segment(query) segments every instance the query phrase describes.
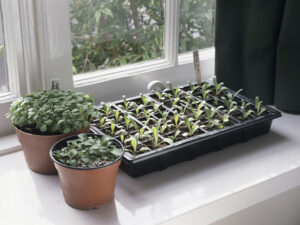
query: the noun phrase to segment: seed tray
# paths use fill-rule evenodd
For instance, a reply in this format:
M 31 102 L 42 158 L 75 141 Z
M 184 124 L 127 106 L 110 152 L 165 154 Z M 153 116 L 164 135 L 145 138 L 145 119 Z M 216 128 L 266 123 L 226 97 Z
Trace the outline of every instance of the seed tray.
M 244 142 L 250 139 L 267 133 L 270 129 L 272 120 L 281 116 L 280 112 L 268 106 L 261 105 L 267 109 L 263 114 L 257 117 L 251 116 L 246 120 L 242 121 L 239 117 L 240 113 L 238 110 L 230 115 L 231 124 L 228 125 L 221 129 L 210 130 L 203 128 L 199 128 L 198 134 L 194 136 L 180 140 L 168 145 L 137 155 L 135 155 L 126 151 L 122 160 L 121 168 L 128 174 L 133 177 L 137 177 L 155 171 L 164 169 L 170 166 L 184 161 L 191 160 L 199 156 L 210 153 L 210 152 L 219 151 L 226 147 L 240 142 Z M 240 94 L 238 94 L 235 101 L 239 103 L 243 100 L 247 103 L 251 103 L 250 107 L 254 107 L 254 101 Z M 114 102 L 106 103 L 109 105 L 123 113 L 127 111 L 120 107 L 123 101 L 119 100 Z M 95 123 L 91 130 L 96 133 L 109 135 L 111 135 L 98 127 Z M 216 108 L 213 102 L 213 95 L 205 101 L 205 105 L 209 107 Z M 131 117 L 139 126 L 143 126 L 143 117 L 138 118 L 131 115 Z M 159 103 L 158 99 L 155 99 L 153 93 L 143 94 L 146 96 L 152 101 Z M 200 97 L 202 91 L 198 91 L 198 96 L 194 95 L 192 97 L 195 101 L 199 102 L 203 101 Z M 166 100 L 161 107 L 164 109 L 174 113 L 174 110 L 169 108 Z M 179 87 L 186 95 L 190 85 L 183 85 Z M 140 96 L 135 96 L 137 97 L 128 98 L 125 100 L 140 102 Z M 218 110 L 220 114 L 224 114 L 224 110 Z M 235 93 L 231 90 L 227 90 L 223 94 L 227 92 Z M 156 119 L 155 112 L 151 116 Z M 150 127 L 146 126 L 146 130 L 150 130 Z M 165 136 L 160 135 L 160 138 L 166 137 L 167 133 Z M 219 99 L 221 103 L 223 101 Z

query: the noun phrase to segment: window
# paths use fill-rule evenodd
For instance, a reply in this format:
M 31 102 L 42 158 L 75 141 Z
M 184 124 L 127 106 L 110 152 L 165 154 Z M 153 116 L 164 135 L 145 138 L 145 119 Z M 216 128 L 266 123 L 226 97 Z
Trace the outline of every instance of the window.
M 3 29 L 2 18 L 2 14 L 0 10 L 0 92 L 3 92 L 8 91 L 7 86 L 7 82 L 6 65 L 5 55 L 4 42 Z
M 72 42 L 72 50 L 73 72 L 75 74 L 82 73 L 104 69 L 132 63 L 141 62 L 165 57 L 163 50 L 165 2 L 164 0 L 139 1 L 131 0 L 126 1 L 112 0 L 94 0 L 90 1 L 82 0 L 70 0 L 70 7 L 71 32 Z
M 196 49 L 200 49 L 212 47 L 214 46 L 214 36 L 215 14 L 215 0 L 182 0 L 180 3 L 180 20 L 179 27 L 180 25 L 179 40 L 179 53 L 183 53 L 195 50 Z

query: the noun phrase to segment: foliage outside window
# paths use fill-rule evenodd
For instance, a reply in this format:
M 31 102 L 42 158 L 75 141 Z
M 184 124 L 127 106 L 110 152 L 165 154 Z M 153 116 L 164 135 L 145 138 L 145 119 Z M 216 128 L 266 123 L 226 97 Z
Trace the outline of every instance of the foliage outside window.
M 73 73 L 76 74 L 99 70 L 153 59 L 164 58 L 164 36 L 165 14 L 165 0 L 71 0 L 70 8 L 73 62 Z M 180 44 L 179 51 L 180 53 L 202 48 L 209 47 L 213 45 L 214 32 L 213 28 L 214 20 L 214 0 L 182 0 L 180 7 Z

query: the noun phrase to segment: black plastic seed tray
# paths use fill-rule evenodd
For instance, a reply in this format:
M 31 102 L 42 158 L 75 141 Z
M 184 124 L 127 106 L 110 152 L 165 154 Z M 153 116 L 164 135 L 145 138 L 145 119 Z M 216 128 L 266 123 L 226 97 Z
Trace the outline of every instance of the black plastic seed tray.
M 272 120 L 281 116 L 280 112 L 268 106 L 261 105 L 267 109 L 263 114 L 257 117 L 251 116 L 246 120 L 242 120 L 239 118 L 240 112 L 238 111 L 230 115 L 231 124 L 221 129 L 207 130 L 204 128 L 199 128 L 199 134 L 182 140 L 177 141 L 172 144 L 140 154 L 136 155 L 126 151 L 122 160 L 121 168 L 132 177 L 136 177 L 153 172 L 153 171 L 162 170 L 170 166 L 184 161 L 191 160 L 199 156 L 210 153 L 210 152 L 219 151 L 226 147 L 240 142 L 244 142 L 250 139 L 267 133 L 270 129 Z M 123 113 L 127 111 L 119 107 L 122 102 L 122 100 L 114 102 L 108 103 L 107 104 Z M 236 97 L 235 101 L 240 102 L 243 100 L 247 103 L 255 104 L 253 100 L 247 98 L 239 94 Z M 91 129 L 96 133 L 111 135 L 104 129 L 100 129 L 96 125 Z M 132 117 L 140 127 L 143 125 L 143 118 Z M 205 101 L 205 105 L 214 108 L 215 108 L 212 98 Z M 156 98 L 155 100 L 153 93 L 149 93 L 144 95 L 157 103 L 159 102 Z M 165 103 L 162 105 L 163 109 L 171 111 L 171 116 L 174 111 L 167 106 L 168 104 Z M 140 96 L 135 96 L 137 97 L 128 98 L 127 101 L 140 101 Z M 179 87 L 186 93 L 189 85 L 184 85 Z M 192 96 L 196 101 L 201 102 L 201 98 L 196 94 Z M 155 113 L 154 112 L 151 116 L 156 119 Z M 227 92 L 235 93 L 233 91 L 229 90 Z M 219 112 L 224 114 L 221 109 Z M 150 129 L 150 125 L 146 129 Z

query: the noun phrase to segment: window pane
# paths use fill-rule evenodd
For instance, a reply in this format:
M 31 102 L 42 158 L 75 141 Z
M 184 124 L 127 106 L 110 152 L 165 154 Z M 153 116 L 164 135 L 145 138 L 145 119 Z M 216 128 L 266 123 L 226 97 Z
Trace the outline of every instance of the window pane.
M 2 17 L 1 12 L 1 8 L 0 9 L 0 92 L 7 91 L 7 80 L 6 67 L 5 56 L 4 43 L 3 30 Z M 1 7 L 1 5 L 0 6 Z
M 164 14 L 165 4 L 165 0 L 70 0 L 71 31 L 72 37 L 73 71 L 74 74 L 82 73 L 124 65 L 163 57 Z
M 214 46 L 214 37 L 215 15 L 215 0 L 181 0 L 180 13 L 180 22 L 179 53 L 182 53 L 195 50 Z

